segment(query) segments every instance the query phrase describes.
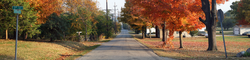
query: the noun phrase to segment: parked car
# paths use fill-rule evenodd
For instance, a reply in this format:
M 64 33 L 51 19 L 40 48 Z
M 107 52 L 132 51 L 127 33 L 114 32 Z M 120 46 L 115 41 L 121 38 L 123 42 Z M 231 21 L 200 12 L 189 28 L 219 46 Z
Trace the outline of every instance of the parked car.
M 200 31 L 196 34 L 199 36 L 205 36 L 205 34 L 208 34 L 204 31 Z
M 250 31 L 246 32 L 245 32 L 241 35 L 246 35 L 250 34 Z
M 205 34 L 205 37 L 208 38 L 208 34 Z

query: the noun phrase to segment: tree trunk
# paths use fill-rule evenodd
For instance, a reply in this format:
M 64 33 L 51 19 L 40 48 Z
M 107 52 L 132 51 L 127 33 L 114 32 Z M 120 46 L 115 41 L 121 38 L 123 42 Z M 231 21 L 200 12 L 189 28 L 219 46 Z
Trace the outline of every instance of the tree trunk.
M 166 36 L 166 28 L 165 30 L 166 26 L 166 22 L 164 22 L 164 24 L 162 25 L 164 25 L 162 29 L 163 33 L 163 37 L 162 40 L 165 44 L 166 37 L 165 34 Z
M 25 40 L 25 35 L 26 35 L 24 30 L 21 35 L 23 40 Z
M 17 35 L 16 34 L 16 29 L 14 29 L 13 33 L 14 31 L 13 36 L 14 34 L 13 39 L 17 39 L 15 38 L 19 36 Z
M 146 38 L 145 37 L 145 33 L 144 30 L 140 30 L 142 31 L 142 39 Z
M 216 51 L 217 50 L 216 39 L 216 26 L 211 26 L 213 27 L 206 27 L 206 28 L 208 31 L 208 41 L 209 45 L 207 50 L 210 51 Z
M 78 34 L 78 39 L 79 37 L 78 42 L 82 42 L 81 41 L 80 31 Z M 85 34 L 85 36 L 86 36 L 86 35 Z M 85 41 L 86 41 L 86 40 L 85 39 Z
M 217 12 L 216 7 L 216 0 L 212 0 L 212 11 L 210 11 L 210 7 L 209 0 L 201 0 L 202 5 L 202 9 L 205 14 L 206 18 L 206 20 L 204 20 L 200 18 L 199 18 L 201 22 L 203 22 L 206 26 L 206 28 L 208 32 L 208 45 L 209 43 L 207 51 L 217 51 L 216 38 L 216 23 L 217 25 L 216 20 L 216 13 L 217 15 L 216 10 Z
M 87 20 L 85 20 L 85 41 L 87 41 Z
M 27 31 L 25 35 L 25 41 L 27 39 L 28 35 Z
M 150 27 L 149 32 L 150 34 L 149 35 L 151 40 L 151 29 Z
M 179 34 L 180 46 L 179 48 L 183 48 L 182 39 L 182 31 L 179 31 Z
M 160 38 L 160 36 L 159 27 L 157 26 L 155 27 L 156 33 L 156 38 Z
M 6 29 L 6 40 L 8 40 L 8 29 Z
M 64 41 L 66 41 L 66 37 L 65 32 L 63 32 L 64 36 Z
M 52 38 L 50 38 L 50 42 L 54 42 L 54 39 Z
M 211 27 L 208 27 L 210 31 L 208 31 L 210 35 L 207 36 L 212 36 L 208 38 L 209 40 L 209 46 L 207 50 L 210 51 L 217 51 L 216 38 L 216 23 L 217 25 L 216 21 L 217 17 L 216 19 L 217 10 L 216 5 L 216 0 L 212 0 L 212 13 L 211 14 L 212 16 L 210 21 L 211 25 L 210 23 Z

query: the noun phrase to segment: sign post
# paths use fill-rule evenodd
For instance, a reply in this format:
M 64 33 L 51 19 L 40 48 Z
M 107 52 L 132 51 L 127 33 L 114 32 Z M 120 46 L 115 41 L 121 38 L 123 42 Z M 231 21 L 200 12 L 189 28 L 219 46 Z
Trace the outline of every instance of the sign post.
M 220 8 L 217 13 L 219 21 L 220 21 L 221 28 L 223 40 L 225 53 L 226 58 L 227 58 L 227 54 L 225 42 L 224 35 L 222 21 L 223 23 L 224 16 L 223 12 Z
M 21 10 L 23 10 L 23 6 L 12 6 L 12 9 L 15 11 L 13 12 L 17 14 L 16 27 L 16 36 L 15 49 L 15 60 L 17 60 L 17 48 L 18 34 L 18 16 L 19 18 L 18 14 L 21 14 Z

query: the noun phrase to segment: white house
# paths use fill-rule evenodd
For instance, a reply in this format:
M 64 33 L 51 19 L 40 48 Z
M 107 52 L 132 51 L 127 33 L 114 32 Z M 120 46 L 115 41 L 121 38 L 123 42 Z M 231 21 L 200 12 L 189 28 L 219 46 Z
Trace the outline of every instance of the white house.
M 146 34 L 150 33 L 149 29 L 150 30 L 151 30 L 151 34 L 152 33 L 156 33 L 156 29 L 154 28 L 150 28 L 150 29 L 148 28 L 147 27 Z M 191 37 L 191 35 L 185 31 L 183 32 L 182 33 L 183 37 L 185 34 L 185 37 Z M 173 35 L 175 36 L 173 37 L 179 37 L 179 32 L 177 31 L 175 31 Z M 162 37 L 162 29 L 159 29 L 159 33 L 161 39 Z M 154 35 L 156 34 L 152 34 Z
M 245 32 L 246 32 L 250 31 L 250 25 L 238 25 L 234 26 L 234 27 L 233 31 L 234 35 L 241 35 Z
M 146 33 L 150 33 L 150 31 L 151 29 L 151 33 L 155 33 L 156 31 L 156 29 L 154 28 L 150 28 L 149 30 L 149 27 L 146 31 Z

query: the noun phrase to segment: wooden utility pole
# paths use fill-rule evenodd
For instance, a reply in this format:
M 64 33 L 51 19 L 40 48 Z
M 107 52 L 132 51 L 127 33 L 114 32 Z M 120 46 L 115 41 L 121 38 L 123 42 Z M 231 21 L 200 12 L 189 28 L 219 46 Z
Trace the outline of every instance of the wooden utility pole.
M 107 22 L 108 22 L 109 18 L 108 17 L 108 11 L 109 13 L 108 8 L 108 0 L 106 0 L 106 16 Z M 108 23 L 107 24 L 107 32 L 109 29 Z
M 116 22 L 116 8 L 117 6 L 114 2 L 114 15 L 115 19 L 114 17 L 115 23 L 115 35 L 117 33 L 117 29 Z

